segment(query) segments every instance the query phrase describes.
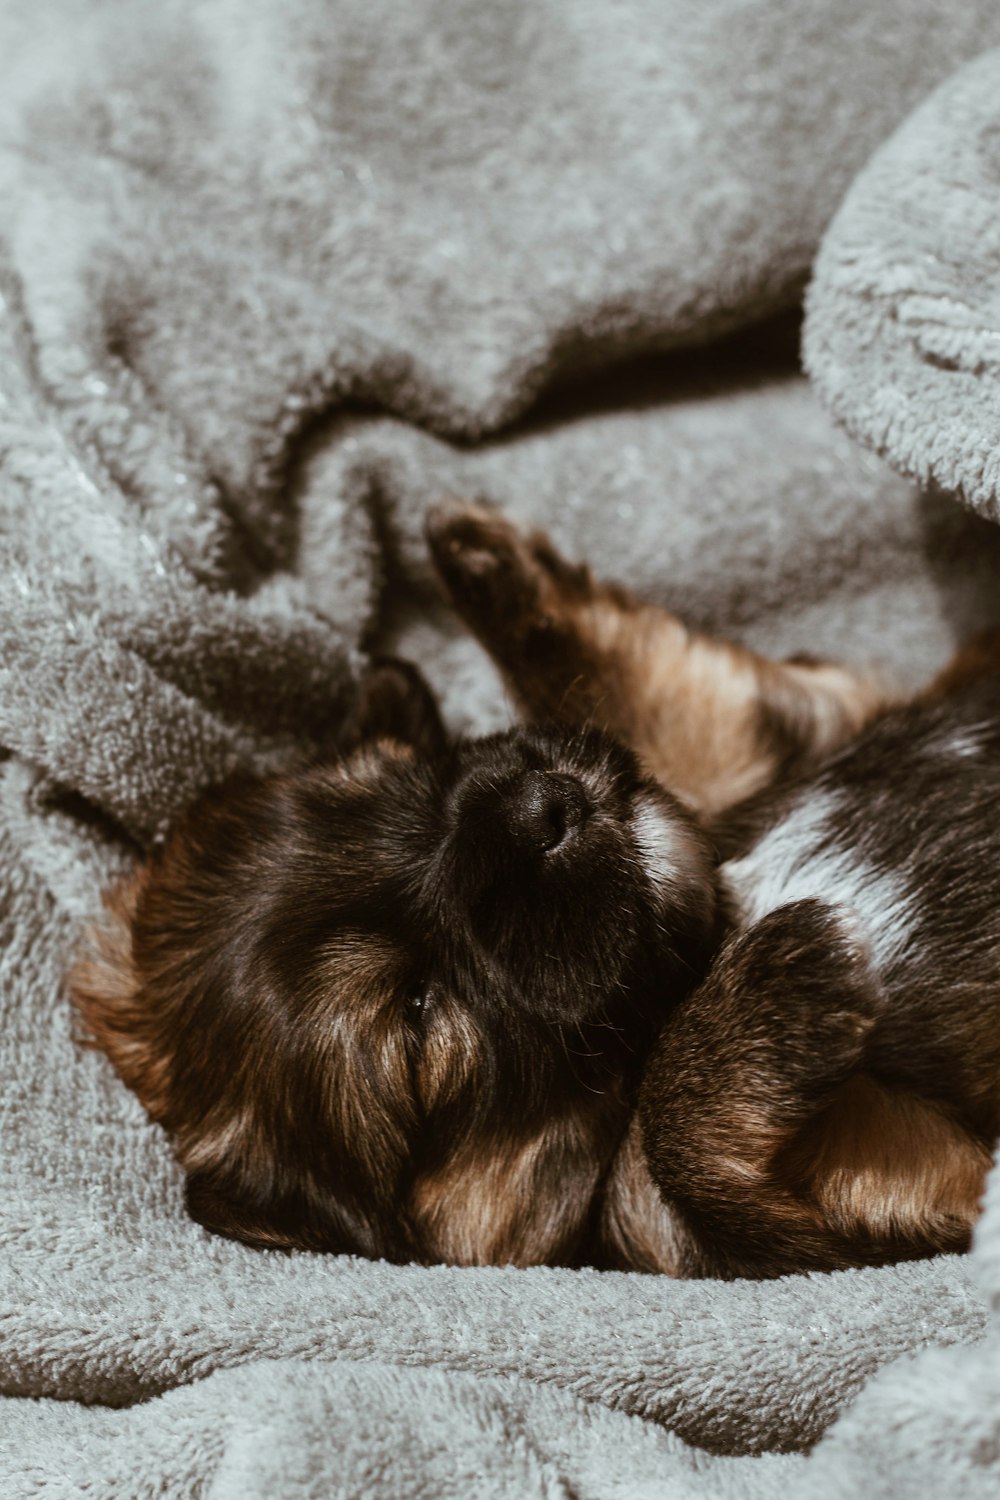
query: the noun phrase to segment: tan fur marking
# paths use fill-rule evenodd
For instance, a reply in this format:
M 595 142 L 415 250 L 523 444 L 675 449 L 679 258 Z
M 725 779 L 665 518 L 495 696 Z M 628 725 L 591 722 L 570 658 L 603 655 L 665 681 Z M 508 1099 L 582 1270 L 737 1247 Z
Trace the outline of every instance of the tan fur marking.
M 780 769 L 781 752 L 768 732 L 762 710 L 787 723 L 804 751 L 819 757 L 848 740 L 888 701 L 882 688 L 868 675 L 839 665 L 773 662 L 740 645 L 691 632 L 669 611 L 632 602 L 617 589 L 580 602 L 572 599 L 561 604 L 556 617 L 570 625 L 586 656 L 586 669 L 568 684 L 554 708 L 565 723 L 591 722 L 620 736 L 638 753 L 653 776 L 708 819 L 766 786 Z
M 886 1089 L 867 1077 L 857 1077 L 847 1083 L 836 1102 L 810 1130 L 802 1148 L 812 1153 L 811 1191 L 831 1226 L 848 1235 L 862 1233 L 877 1238 L 949 1239 L 975 1222 L 991 1156 L 983 1146 L 932 1104 L 908 1093 Z
M 404 1021 L 398 1011 L 400 978 L 398 957 L 390 941 L 373 935 L 345 931 L 329 944 L 317 973 L 317 984 L 301 1019 L 313 1029 L 317 1060 L 316 1077 L 323 1080 L 326 1109 L 340 1139 L 376 1174 L 382 1157 L 404 1151 L 406 1129 L 414 1123 L 416 1113 L 411 1099 L 410 1068 Z
M 708 818 L 768 785 L 780 766 L 780 757 L 761 720 L 762 707 L 786 719 L 811 753 L 823 755 L 851 737 L 887 702 L 883 692 L 870 676 L 824 662 L 813 665 L 769 661 L 741 646 L 691 632 L 667 611 L 647 606 L 624 607 L 616 600 L 601 599 L 578 610 L 577 628 L 598 656 L 598 680 L 591 687 L 594 721 L 626 738 L 656 778 Z
M 461 1005 L 448 1005 L 444 1014 L 438 1006 L 425 1022 L 425 1035 L 415 1071 L 417 1091 L 423 1108 L 428 1111 L 448 1104 L 474 1079 L 480 1060 L 481 1037 Z
M 407 764 L 415 762 L 415 753 L 412 746 L 387 736 L 381 736 L 363 744 L 343 758 L 329 762 L 324 767 L 324 772 L 331 782 L 349 785 L 353 792 L 366 791 L 376 795 L 380 789 L 386 764 L 393 762 Z
M 769 747 L 762 746 L 757 715 L 758 681 L 751 656 L 737 647 L 692 635 L 669 616 L 645 609 L 633 620 L 634 640 L 624 642 L 626 693 L 634 706 L 633 744 L 655 777 L 708 818 L 758 789 L 770 779 L 776 766 Z
M 159 1048 L 150 1044 L 149 1027 L 133 956 L 132 923 L 149 874 L 144 867 L 103 895 L 106 918 L 86 930 L 80 956 L 68 976 L 68 987 L 82 1023 L 82 1040 L 86 1045 L 105 1052 L 119 1075 L 138 1096 L 153 1119 L 161 1120 L 169 1109 L 170 1059 Z
M 754 661 L 765 699 L 771 694 L 781 694 L 789 713 L 801 721 L 808 734 L 812 753 L 819 757 L 830 753 L 851 739 L 878 713 L 888 706 L 892 696 L 878 677 L 863 670 L 832 662 L 778 662 L 755 656 Z
M 177 1156 L 187 1171 L 208 1171 L 221 1165 L 230 1159 L 238 1157 L 246 1161 L 253 1161 L 258 1148 L 256 1122 L 253 1107 L 247 1106 L 232 1113 L 225 1107 L 217 1111 L 210 1111 L 206 1117 L 178 1131 L 176 1139 Z
M 671 1275 L 680 1275 L 685 1236 L 682 1228 L 661 1197 L 650 1176 L 642 1143 L 638 1116 L 633 1120 L 610 1170 L 602 1205 L 601 1240 L 615 1267 Z
M 552 1123 L 544 1132 L 523 1141 L 475 1146 L 450 1160 L 440 1172 L 420 1179 L 414 1189 L 411 1214 L 431 1252 L 441 1260 L 458 1265 L 509 1264 L 524 1266 L 551 1262 L 572 1245 L 585 1221 L 604 1161 L 592 1134 L 581 1120 L 570 1119 Z
M 319 1018 L 335 999 L 339 1009 L 349 997 L 357 996 L 358 1004 L 377 1004 L 391 997 L 401 983 L 399 954 L 390 940 L 373 933 L 344 928 L 336 932 L 326 943 L 318 956 L 316 993 L 311 999 L 311 1008 Z

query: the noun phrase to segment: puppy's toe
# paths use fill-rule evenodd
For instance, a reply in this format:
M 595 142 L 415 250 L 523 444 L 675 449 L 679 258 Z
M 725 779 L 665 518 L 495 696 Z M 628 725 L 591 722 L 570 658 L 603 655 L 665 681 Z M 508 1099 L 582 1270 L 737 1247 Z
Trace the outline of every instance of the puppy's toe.
M 595 588 L 592 573 L 586 564 L 570 562 L 558 552 L 547 535 L 542 532 L 534 532 L 528 540 L 534 564 L 547 575 L 567 603 L 587 600 L 594 594 Z
M 482 506 L 457 499 L 448 499 L 429 507 L 425 516 L 425 533 L 432 552 L 435 556 L 442 551 L 460 550 L 464 547 L 482 545 L 481 538 L 513 531 L 513 527 L 502 517 Z

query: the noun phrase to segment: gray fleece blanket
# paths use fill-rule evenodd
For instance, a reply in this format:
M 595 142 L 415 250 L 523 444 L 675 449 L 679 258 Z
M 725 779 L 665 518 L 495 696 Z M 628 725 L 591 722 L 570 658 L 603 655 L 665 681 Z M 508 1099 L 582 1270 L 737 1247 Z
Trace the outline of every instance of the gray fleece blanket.
M 796 369 L 795 307 L 822 232 L 865 158 L 941 79 L 1000 37 L 994 4 L 771 0 L 363 4 L 348 0 L 53 0 L 43 8 L 0 6 L 0 1494 L 7 1496 L 772 1496 L 995 1494 L 1000 1478 L 1000 1174 L 972 1257 L 770 1283 L 690 1283 L 589 1271 L 393 1267 L 345 1258 L 268 1253 L 213 1239 L 187 1220 L 168 1145 L 102 1060 L 75 1043 L 61 976 L 98 895 L 199 787 L 229 769 L 333 745 L 366 651 L 395 646 L 421 660 L 457 729 L 493 728 L 509 714 L 492 671 L 436 603 L 420 532 L 425 506 L 447 494 L 473 495 L 552 529 L 561 545 L 697 621 L 777 652 L 807 649 L 878 661 L 901 683 L 921 681 L 971 629 L 1000 622 L 1000 531 L 935 489 L 920 492 L 834 426 Z

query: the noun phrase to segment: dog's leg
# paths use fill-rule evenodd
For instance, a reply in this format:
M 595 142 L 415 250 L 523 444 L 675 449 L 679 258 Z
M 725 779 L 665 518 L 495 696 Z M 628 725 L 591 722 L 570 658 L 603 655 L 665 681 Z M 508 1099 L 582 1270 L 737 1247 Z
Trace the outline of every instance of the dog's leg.
M 770 783 L 781 771 L 806 767 L 853 736 L 886 700 L 870 676 L 846 667 L 803 659 L 773 662 L 743 647 L 690 630 L 668 610 L 640 603 L 620 588 L 596 580 L 586 566 L 566 563 L 543 534 L 524 535 L 501 516 L 478 508 L 443 507 L 430 512 L 427 537 L 439 575 L 456 610 L 499 665 L 521 709 L 529 719 L 571 725 L 594 724 L 619 736 L 639 754 L 652 774 L 708 818 Z
M 647 1067 L 641 1102 L 641 1123 L 650 1171 L 665 1200 L 678 1214 L 688 1237 L 682 1274 L 775 1275 L 796 1270 L 875 1263 L 967 1246 L 989 1157 L 984 1146 L 929 1102 L 878 1083 L 864 1071 L 868 1033 L 878 1024 L 879 999 L 863 949 L 834 909 L 812 900 L 793 903 L 766 916 L 722 951 L 707 979 L 670 1019 Z

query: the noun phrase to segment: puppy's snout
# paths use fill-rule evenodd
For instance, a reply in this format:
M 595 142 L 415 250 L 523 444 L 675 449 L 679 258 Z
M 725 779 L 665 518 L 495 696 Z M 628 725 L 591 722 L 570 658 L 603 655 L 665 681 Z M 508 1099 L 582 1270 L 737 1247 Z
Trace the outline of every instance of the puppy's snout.
M 567 842 L 583 825 L 591 811 L 589 799 L 580 781 L 574 776 L 552 771 L 528 771 L 514 783 L 505 800 L 505 810 L 511 832 L 520 846 L 538 853 L 550 852 Z

